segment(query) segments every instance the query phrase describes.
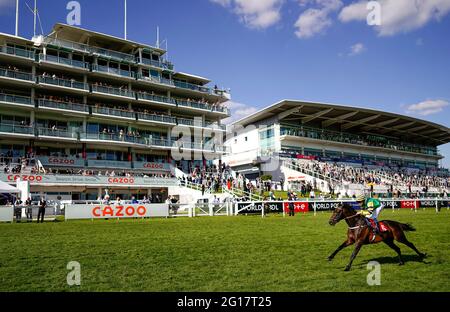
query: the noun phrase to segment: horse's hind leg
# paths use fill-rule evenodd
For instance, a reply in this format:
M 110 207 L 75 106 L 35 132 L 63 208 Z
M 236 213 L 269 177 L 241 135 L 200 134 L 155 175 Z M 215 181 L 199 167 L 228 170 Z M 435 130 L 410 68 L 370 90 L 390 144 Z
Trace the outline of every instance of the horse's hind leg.
M 406 237 L 404 235 L 403 238 L 400 240 L 398 240 L 399 242 L 404 244 L 409 247 L 417 253 L 421 258 L 425 258 L 426 256 L 426 254 L 425 253 L 421 253 L 414 245 L 412 242 L 408 241 Z
M 329 261 L 332 261 L 334 257 L 335 257 L 337 253 L 346 247 L 347 247 L 353 244 L 354 243 L 348 240 L 347 240 L 339 246 L 328 258 Z
M 399 265 L 403 265 L 404 263 L 402 259 L 401 252 L 400 248 L 396 245 L 394 243 L 392 239 L 388 240 L 386 240 L 383 242 L 387 245 L 397 253 L 399 258 Z

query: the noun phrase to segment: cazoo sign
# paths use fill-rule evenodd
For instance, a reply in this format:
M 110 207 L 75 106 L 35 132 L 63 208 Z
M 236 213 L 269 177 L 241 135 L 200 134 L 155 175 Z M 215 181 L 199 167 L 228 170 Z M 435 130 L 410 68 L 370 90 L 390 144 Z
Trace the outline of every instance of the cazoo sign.
M 111 219 L 134 218 L 163 217 L 169 217 L 169 209 L 168 204 L 144 204 L 146 205 L 132 204 L 117 205 L 101 204 L 99 205 L 68 205 L 65 209 L 65 220 L 80 219 L 106 219 L 111 218 Z

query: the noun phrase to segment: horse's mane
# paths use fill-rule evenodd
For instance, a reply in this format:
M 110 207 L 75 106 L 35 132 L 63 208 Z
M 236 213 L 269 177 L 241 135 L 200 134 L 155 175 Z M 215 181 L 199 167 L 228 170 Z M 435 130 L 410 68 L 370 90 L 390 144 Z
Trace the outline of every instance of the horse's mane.
M 356 212 L 356 211 L 350 204 L 346 202 L 347 203 L 342 203 L 341 205 L 343 209 L 347 209 L 350 212 Z

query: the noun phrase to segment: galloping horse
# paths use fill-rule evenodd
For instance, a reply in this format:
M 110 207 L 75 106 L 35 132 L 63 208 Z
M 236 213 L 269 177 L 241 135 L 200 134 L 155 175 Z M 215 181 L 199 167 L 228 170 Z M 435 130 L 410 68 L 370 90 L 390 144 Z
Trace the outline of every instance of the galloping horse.
M 399 265 L 403 265 L 404 263 L 402 259 L 400 248 L 394 244 L 394 240 L 404 244 L 414 250 L 419 255 L 421 259 L 425 258 L 426 254 L 419 252 L 413 243 L 409 242 L 405 236 L 404 231 L 415 231 L 415 228 L 408 224 L 404 224 L 394 221 L 386 220 L 380 221 L 380 228 L 383 223 L 388 230 L 379 233 L 375 235 L 372 228 L 367 223 L 364 216 L 359 214 L 351 207 L 347 203 L 336 208 L 330 218 L 329 223 L 332 226 L 336 225 L 339 221 L 344 220 L 347 222 L 348 227 L 347 236 L 347 240 L 338 247 L 328 258 L 329 261 L 333 260 L 337 253 L 344 248 L 349 246 L 355 243 L 355 248 L 351 256 L 350 261 L 344 271 L 349 271 L 353 261 L 363 245 L 370 244 L 375 244 L 380 242 L 384 242 L 398 254 L 399 260 Z

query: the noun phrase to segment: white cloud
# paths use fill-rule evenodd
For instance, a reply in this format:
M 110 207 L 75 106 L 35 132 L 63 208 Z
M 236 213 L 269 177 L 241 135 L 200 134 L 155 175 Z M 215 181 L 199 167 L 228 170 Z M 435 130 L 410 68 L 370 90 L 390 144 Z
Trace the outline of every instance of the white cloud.
M 422 27 L 434 19 L 438 21 L 450 12 L 450 0 L 378 0 L 381 6 L 381 25 L 374 27 L 380 36 L 391 36 L 399 33 L 408 32 Z M 339 14 L 339 18 L 341 22 L 360 21 L 366 21 L 369 12 L 366 7 L 367 1 L 363 0 L 351 4 L 343 8 Z
M 314 1 L 318 8 L 309 8 L 304 11 L 299 17 L 294 25 L 297 29 L 295 33 L 299 38 L 309 38 L 314 36 L 314 35 L 322 33 L 324 30 L 332 25 L 332 21 L 329 15 L 334 12 L 338 10 L 344 4 L 339 0 L 316 0 Z M 300 6 L 304 6 L 310 2 L 306 1 L 300 1 Z
M 442 111 L 446 107 L 450 105 L 448 101 L 442 100 L 426 100 L 419 103 L 410 105 L 406 108 L 408 113 L 412 114 L 416 114 L 420 115 L 425 116 L 438 113 Z
M 240 119 L 248 116 L 258 111 L 258 109 L 254 107 L 241 103 L 230 101 L 224 104 L 231 110 L 232 116 L 221 121 L 225 124 L 230 124 Z
M 354 56 L 360 54 L 365 51 L 366 51 L 366 47 L 361 43 L 357 43 L 353 45 L 350 48 L 351 51 L 350 52 L 348 55 L 350 56 Z
M 209 0 L 212 2 L 232 10 L 237 15 L 238 15 L 243 23 L 250 28 L 259 29 L 265 29 L 277 23 L 281 18 L 281 10 L 284 0 Z

